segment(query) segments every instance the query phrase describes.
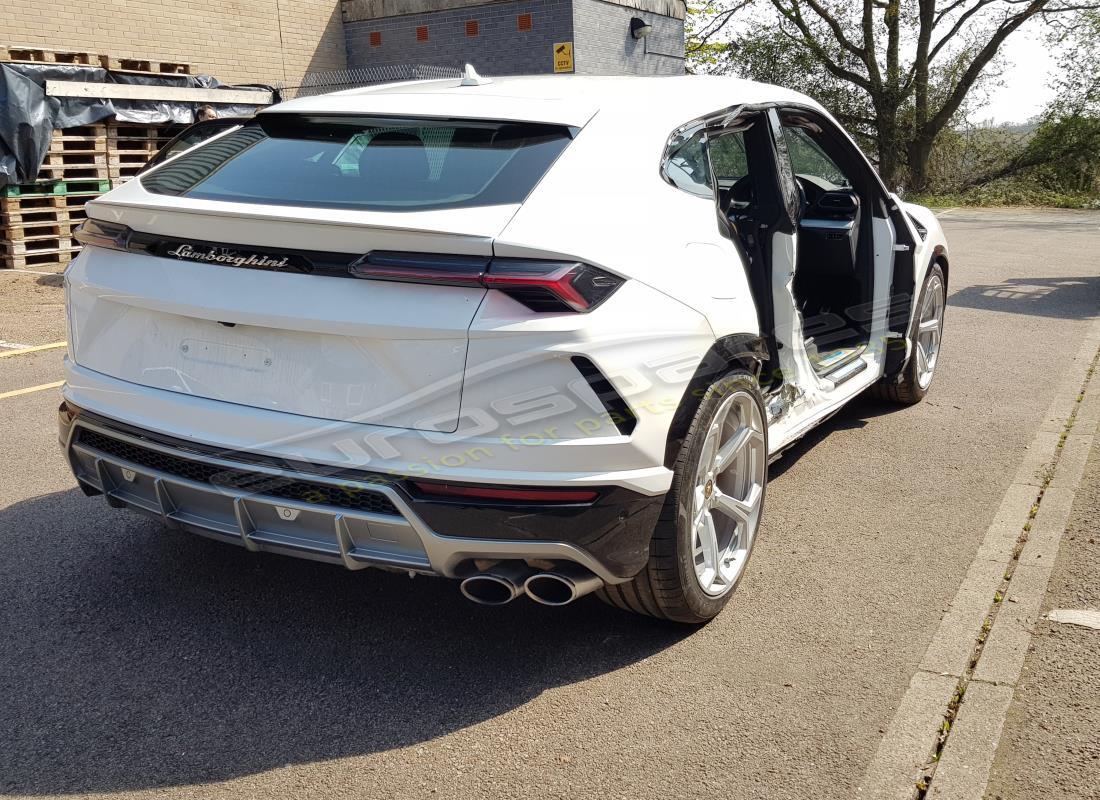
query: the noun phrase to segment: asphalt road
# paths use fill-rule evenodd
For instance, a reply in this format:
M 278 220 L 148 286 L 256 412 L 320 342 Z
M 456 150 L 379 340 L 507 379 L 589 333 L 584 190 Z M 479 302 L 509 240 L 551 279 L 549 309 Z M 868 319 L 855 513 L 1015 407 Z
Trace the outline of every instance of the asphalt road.
M 246 551 L 162 528 L 77 491 L 55 445 L 56 390 L 0 399 L 0 794 L 275 798 L 352 797 L 594 797 L 850 798 L 857 786 L 1064 373 L 1065 361 L 1100 308 L 1100 213 L 956 210 L 942 217 L 952 245 L 949 303 L 939 374 L 926 402 L 904 410 L 858 401 L 773 466 L 766 518 L 749 573 L 727 611 L 702 630 L 689 631 L 617 612 L 591 597 L 559 611 L 522 601 L 498 610 L 472 606 L 450 582 L 342 569 Z M 60 350 L 0 360 L 0 393 L 60 379 Z M 4 329 L 0 338 L 19 342 L 18 331 Z

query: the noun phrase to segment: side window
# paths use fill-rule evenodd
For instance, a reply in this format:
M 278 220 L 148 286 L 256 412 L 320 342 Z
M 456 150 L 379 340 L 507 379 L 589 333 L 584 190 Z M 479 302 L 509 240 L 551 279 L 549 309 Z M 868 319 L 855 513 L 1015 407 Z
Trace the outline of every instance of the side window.
M 794 173 L 798 175 L 817 178 L 838 189 L 851 187 L 850 181 L 836 164 L 803 128 L 784 125 L 782 129 Z
M 710 154 L 712 168 L 720 186 L 727 187 L 749 174 L 747 154 L 743 132 L 724 134 L 710 141 Z
M 713 198 L 713 188 L 707 159 L 705 134 L 700 132 L 688 138 L 683 138 L 672 143 L 671 152 L 663 166 L 663 174 L 671 184 L 682 190 L 701 197 Z

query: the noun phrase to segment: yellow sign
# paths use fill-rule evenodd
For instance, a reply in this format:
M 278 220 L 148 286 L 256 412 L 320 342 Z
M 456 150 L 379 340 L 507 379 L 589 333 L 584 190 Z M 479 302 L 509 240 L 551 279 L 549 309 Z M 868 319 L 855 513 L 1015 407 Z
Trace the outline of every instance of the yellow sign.
M 570 73 L 574 71 L 573 42 L 560 42 L 553 44 L 553 51 L 554 73 Z

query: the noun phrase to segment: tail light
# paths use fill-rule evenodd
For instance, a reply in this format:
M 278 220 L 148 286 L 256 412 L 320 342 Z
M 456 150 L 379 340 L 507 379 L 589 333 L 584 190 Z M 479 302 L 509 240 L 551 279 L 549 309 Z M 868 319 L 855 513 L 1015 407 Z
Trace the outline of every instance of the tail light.
M 490 260 L 486 258 L 386 251 L 373 251 L 351 265 L 350 274 L 360 278 L 441 285 L 468 286 L 482 286 L 481 279 L 488 267 Z
M 481 282 L 488 288 L 500 290 L 532 309 L 538 311 L 564 311 L 584 312 L 593 308 L 613 293 L 624 280 L 591 265 L 578 262 L 562 262 L 512 259 L 494 259 Z
M 607 298 L 623 283 L 624 279 L 583 262 L 505 258 L 483 258 L 383 251 L 373 251 L 350 267 L 352 274 L 359 278 L 445 285 L 480 286 L 501 291 L 533 310 L 544 312 L 587 312 Z

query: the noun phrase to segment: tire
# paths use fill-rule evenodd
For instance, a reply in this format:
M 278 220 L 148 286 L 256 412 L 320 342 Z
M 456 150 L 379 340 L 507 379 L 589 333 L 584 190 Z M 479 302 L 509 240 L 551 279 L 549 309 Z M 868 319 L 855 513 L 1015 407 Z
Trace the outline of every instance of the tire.
M 909 341 L 913 343 L 913 349 L 907 364 L 895 382 L 880 381 L 871 387 L 871 395 L 882 401 L 912 406 L 924 399 L 930 389 L 938 361 L 939 349 L 942 338 L 943 317 L 946 306 L 946 284 L 941 267 L 934 262 L 928 269 L 910 326 Z M 922 351 L 918 353 L 921 337 L 927 338 L 927 333 L 922 334 L 919 330 L 925 315 L 932 291 L 938 293 L 938 326 L 935 349 L 930 373 L 922 368 Z
M 767 480 L 767 419 L 758 382 L 749 372 L 738 369 L 728 373 L 711 385 L 701 401 L 677 456 L 672 483 L 650 542 L 648 565 L 629 582 L 603 587 L 597 594 L 606 602 L 621 609 L 686 624 L 704 624 L 723 609 L 744 574 L 762 514 Z M 734 522 L 734 517 L 713 506 L 711 531 L 722 525 L 731 531 L 727 553 L 737 552 L 728 562 L 722 562 L 719 554 L 724 533 L 716 533 L 711 553 L 717 554 L 709 562 L 730 570 L 728 580 L 717 567 L 708 572 L 707 548 L 697 549 L 693 518 L 701 519 L 697 504 L 730 499 L 755 500 L 743 506 L 757 509 L 748 522 Z M 714 465 L 722 453 L 722 431 L 731 431 L 726 442 L 737 455 L 729 467 L 700 485 L 701 461 Z M 712 573 L 715 581 L 708 593 L 703 582 Z M 746 440 L 740 449 L 732 449 L 735 437 Z M 721 420 L 716 418 L 726 408 Z

